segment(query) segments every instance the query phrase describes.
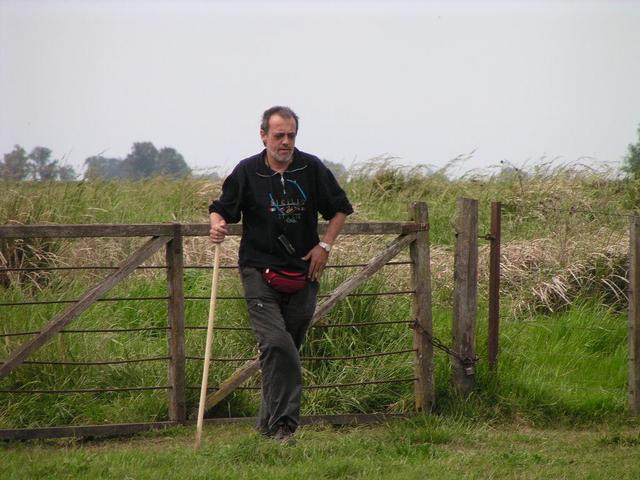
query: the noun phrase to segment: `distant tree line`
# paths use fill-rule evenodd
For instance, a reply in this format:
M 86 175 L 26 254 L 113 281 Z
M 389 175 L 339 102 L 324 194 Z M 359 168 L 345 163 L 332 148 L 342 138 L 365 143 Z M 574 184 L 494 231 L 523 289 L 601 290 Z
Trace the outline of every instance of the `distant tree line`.
M 133 144 L 131 151 L 124 159 L 104 157 L 100 155 L 90 157 L 85 160 L 86 169 L 84 178 L 88 180 L 103 179 L 122 179 L 137 180 L 157 176 L 181 177 L 190 176 L 192 172 L 181 154 L 173 148 L 166 147 L 159 150 L 150 142 L 139 142 Z M 8 180 L 19 181 L 24 180 L 47 181 L 59 180 L 68 181 L 77 179 L 78 175 L 72 167 L 60 164 L 60 160 L 52 159 L 52 152 L 49 148 L 37 146 L 29 154 L 22 146 L 16 145 L 12 151 L 3 155 L 0 165 L 0 180 Z
M 52 151 L 45 147 L 35 147 L 28 155 L 25 149 L 18 145 L 15 145 L 12 151 L 3 155 L 3 159 L 0 162 L 0 179 L 17 181 L 24 180 L 48 181 L 57 180 L 67 181 L 76 179 L 77 175 L 72 167 L 59 164 L 59 160 L 55 160 L 51 158 Z
M 90 157 L 85 160 L 86 169 L 85 178 L 89 180 L 98 179 L 123 179 L 138 180 L 158 176 L 181 177 L 190 176 L 191 172 L 182 155 L 174 148 L 166 147 L 159 150 L 150 142 L 138 142 L 133 144 L 131 151 L 124 159 L 95 156 Z

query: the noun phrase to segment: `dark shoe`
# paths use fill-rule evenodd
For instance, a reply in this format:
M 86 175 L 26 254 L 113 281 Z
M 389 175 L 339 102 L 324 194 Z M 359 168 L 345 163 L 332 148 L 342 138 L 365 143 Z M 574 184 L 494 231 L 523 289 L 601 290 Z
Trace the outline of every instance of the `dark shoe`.
M 280 425 L 277 430 L 273 436 L 273 439 L 284 445 L 291 446 L 295 445 L 295 441 L 294 434 L 289 427 L 285 425 Z
M 264 437 L 271 438 L 273 437 L 273 433 L 267 430 L 263 429 L 256 429 L 256 433 L 261 436 Z

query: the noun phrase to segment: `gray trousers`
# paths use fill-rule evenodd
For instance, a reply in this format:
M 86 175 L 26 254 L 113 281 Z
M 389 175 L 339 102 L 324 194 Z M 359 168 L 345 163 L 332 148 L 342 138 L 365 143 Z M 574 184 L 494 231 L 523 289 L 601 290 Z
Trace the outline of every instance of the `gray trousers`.
M 293 294 L 281 294 L 265 283 L 259 270 L 251 267 L 240 267 L 241 275 L 252 328 L 259 345 L 262 376 L 262 388 L 261 405 L 257 425 L 257 429 L 263 434 L 273 434 L 280 425 L 287 425 L 292 432 L 297 428 L 299 421 L 302 386 L 302 372 L 299 354 L 299 350 L 314 313 L 319 285 L 318 282 L 308 282 L 305 288 Z

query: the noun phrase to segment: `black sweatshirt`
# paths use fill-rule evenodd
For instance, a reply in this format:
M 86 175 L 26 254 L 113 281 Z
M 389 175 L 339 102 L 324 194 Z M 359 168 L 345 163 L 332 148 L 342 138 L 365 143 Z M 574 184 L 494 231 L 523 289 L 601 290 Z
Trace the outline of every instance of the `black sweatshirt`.
M 210 205 L 209 212 L 215 212 L 222 216 L 227 223 L 238 223 L 242 217 L 243 232 L 239 252 L 239 265 L 260 268 L 283 269 L 304 272 L 308 270 L 308 262 L 301 260 L 320 240 L 317 233 L 318 213 L 327 221 L 339 212 L 351 214 L 353 209 L 346 195 L 331 172 L 317 157 L 294 149 L 293 160 L 283 175 L 273 171 L 267 164 L 265 151 L 241 161 L 224 181 L 221 197 Z M 284 234 L 296 251 L 290 255 L 278 238 Z

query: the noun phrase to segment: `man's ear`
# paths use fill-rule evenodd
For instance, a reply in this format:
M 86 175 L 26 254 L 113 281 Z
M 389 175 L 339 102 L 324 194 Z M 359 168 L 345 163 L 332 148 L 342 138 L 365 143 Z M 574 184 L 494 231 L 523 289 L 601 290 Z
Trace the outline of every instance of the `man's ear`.
M 267 133 L 262 129 L 260 129 L 260 137 L 262 142 L 265 147 L 266 145 L 266 141 Z

